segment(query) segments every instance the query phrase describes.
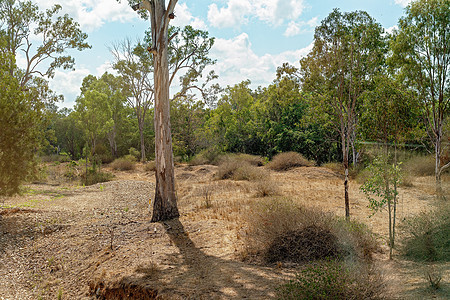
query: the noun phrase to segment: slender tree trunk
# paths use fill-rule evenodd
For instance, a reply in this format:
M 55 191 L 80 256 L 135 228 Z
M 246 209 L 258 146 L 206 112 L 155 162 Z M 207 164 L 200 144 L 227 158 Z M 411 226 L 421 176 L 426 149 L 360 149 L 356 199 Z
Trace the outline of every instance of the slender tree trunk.
M 155 130 L 155 141 L 156 185 L 155 196 L 153 204 L 153 213 L 151 221 L 156 222 L 175 218 L 179 216 L 175 189 L 174 168 L 172 142 L 170 122 L 169 87 L 168 54 L 168 34 L 167 30 L 168 26 L 164 26 L 161 22 L 169 22 L 165 19 L 165 1 L 161 0 L 159 1 L 155 0 L 152 24 L 152 37 L 157 50 L 154 54 L 155 108 L 154 118 Z M 160 28 L 166 28 L 161 33 Z
M 349 150 L 348 143 L 348 136 L 347 138 L 345 132 L 343 132 L 342 134 L 341 132 L 342 144 L 343 163 L 344 171 L 344 187 L 345 209 L 345 217 L 348 222 L 350 218 L 349 197 L 348 190 L 349 168 L 348 159 Z
M 442 130 L 439 125 L 436 131 L 435 150 L 435 170 L 436 190 L 436 195 L 438 199 L 442 199 L 443 198 L 443 194 L 441 182 L 441 172 L 440 168 L 441 150 L 441 144 Z
M 145 148 L 144 131 L 144 120 L 141 120 L 138 125 L 139 125 L 140 142 L 141 162 L 145 162 L 146 158 Z
M 389 259 L 392 259 L 393 238 L 392 227 L 392 203 L 390 194 L 389 177 L 389 161 L 388 163 L 389 151 L 388 144 L 387 141 L 385 145 L 386 155 L 386 163 L 384 167 L 385 169 L 384 173 L 385 181 L 385 186 L 386 184 L 385 191 L 387 200 L 388 208 L 389 229 Z

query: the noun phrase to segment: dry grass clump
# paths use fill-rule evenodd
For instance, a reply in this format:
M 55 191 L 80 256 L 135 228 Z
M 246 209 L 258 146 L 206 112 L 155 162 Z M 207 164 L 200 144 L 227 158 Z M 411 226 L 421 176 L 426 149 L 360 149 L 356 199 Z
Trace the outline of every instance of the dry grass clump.
M 334 162 L 330 162 L 328 163 L 322 164 L 322 167 L 326 168 L 332 171 L 341 175 L 344 175 L 344 169 L 342 163 Z
M 277 186 L 275 182 L 271 181 L 270 178 L 265 178 L 260 180 L 259 180 L 254 183 L 254 188 L 256 192 L 255 196 L 257 197 L 261 197 L 276 196 L 281 194 L 279 187 Z
M 126 171 L 135 169 L 135 161 L 131 160 L 129 155 L 122 157 L 114 160 L 110 165 L 111 168 L 115 170 Z
M 262 169 L 254 166 L 248 163 L 237 160 L 227 160 L 220 164 L 215 177 L 220 180 L 224 179 L 243 180 L 251 181 L 254 180 L 260 180 L 267 176 L 266 172 Z
M 307 167 L 314 166 L 314 163 L 311 162 L 306 159 L 300 154 L 296 152 L 285 152 L 283 153 L 277 154 L 268 164 L 267 166 L 271 169 L 277 171 L 286 171 L 293 168 L 298 167 L 306 166 Z
M 155 161 L 150 161 L 145 164 L 144 169 L 147 172 L 152 172 L 156 171 L 156 165 Z
M 307 208 L 297 205 L 291 200 L 283 198 L 267 198 L 254 204 L 247 218 L 248 228 L 246 243 L 247 247 L 243 254 L 243 258 L 247 258 L 265 263 L 282 262 L 292 262 L 296 263 L 314 261 L 318 259 L 333 258 L 345 258 L 354 261 L 369 259 L 373 251 L 377 250 L 377 245 L 367 228 L 360 224 L 341 220 L 330 214 L 316 209 Z
M 433 156 L 431 155 L 427 155 L 429 156 L 416 156 L 410 159 L 403 163 L 403 170 L 407 173 L 412 174 L 416 176 L 433 176 L 435 173 L 435 160 Z

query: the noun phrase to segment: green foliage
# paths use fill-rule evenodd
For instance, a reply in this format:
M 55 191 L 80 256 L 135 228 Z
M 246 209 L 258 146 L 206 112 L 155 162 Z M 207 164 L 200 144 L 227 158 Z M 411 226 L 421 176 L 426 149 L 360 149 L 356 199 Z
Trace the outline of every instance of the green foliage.
M 410 217 L 403 221 L 400 227 L 402 240 L 401 249 L 403 255 L 413 260 L 422 261 L 450 261 L 450 208 L 447 204 L 442 206 L 431 211 L 427 212 L 423 212 L 415 216 Z
M 87 173 L 82 174 L 81 178 L 81 182 L 86 185 L 86 186 L 109 181 L 113 179 L 114 175 L 110 173 L 98 171 L 95 167 L 93 168 L 88 168 Z
M 40 129 L 43 116 L 43 105 L 32 98 L 30 94 L 21 90 L 18 80 L 10 75 L 7 69 L 9 66 L 14 64 L 14 58 L 0 51 L 0 95 L 0 195 L 10 195 L 18 192 L 20 186 L 36 169 L 35 154 L 40 142 L 41 133 Z M 0 38 L 0 47 L 2 41 Z
M 379 299 L 383 298 L 383 283 L 376 274 L 370 274 L 371 270 L 363 269 L 353 269 L 348 267 L 342 262 L 331 260 L 310 264 L 305 267 L 297 274 L 295 279 L 291 280 L 277 289 L 278 299 L 311 299 L 309 300 L 324 299 L 335 300 L 342 299 Z
M 375 212 L 384 208 L 389 202 L 393 203 L 394 199 L 398 196 L 398 191 L 393 187 L 400 184 L 401 176 L 401 170 L 399 165 L 389 164 L 385 156 L 381 156 L 374 159 L 374 161 L 367 168 L 370 175 L 360 188 L 366 196 L 369 201 L 369 208 Z

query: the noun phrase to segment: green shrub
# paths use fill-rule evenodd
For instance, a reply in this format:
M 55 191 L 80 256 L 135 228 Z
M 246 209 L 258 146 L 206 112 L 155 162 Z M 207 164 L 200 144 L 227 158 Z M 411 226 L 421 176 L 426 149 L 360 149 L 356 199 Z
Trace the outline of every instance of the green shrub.
M 105 182 L 112 180 L 114 177 L 114 175 L 110 173 L 103 172 L 97 171 L 93 169 L 88 169 L 87 175 L 86 177 L 86 173 L 83 173 L 81 177 L 81 182 L 86 185 L 86 186 L 91 185 L 98 183 Z
M 139 151 L 133 147 L 132 147 L 130 148 L 129 149 L 129 155 L 125 155 L 127 156 L 131 159 L 135 159 L 133 160 L 135 161 L 139 160 L 141 155 Z M 132 157 L 134 158 L 131 158 Z
M 277 171 L 286 171 L 296 167 L 300 167 L 304 166 L 309 167 L 314 166 L 314 163 L 311 162 L 306 159 L 300 154 L 296 152 L 285 152 L 283 153 L 277 154 L 268 164 L 267 166 L 271 169 Z
M 355 299 L 383 299 L 384 284 L 379 275 L 369 268 L 348 268 L 344 263 L 337 261 L 329 260 L 310 264 L 303 268 L 296 276 L 296 278 L 281 286 L 277 289 L 278 299 L 309 299 L 313 300 L 318 299 L 342 300 Z
M 407 257 L 413 260 L 420 261 L 450 261 L 450 205 L 441 205 L 443 206 L 428 212 L 423 212 L 417 215 L 403 221 L 400 226 L 401 234 L 401 252 Z
M 219 157 L 223 155 L 223 152 L 222 152 L 215 148 L 209 148 L 203 150 L 194 156 L 189 162 L 190 165 L 200 165 L 211 164 L 215 165 L 219 163 Z

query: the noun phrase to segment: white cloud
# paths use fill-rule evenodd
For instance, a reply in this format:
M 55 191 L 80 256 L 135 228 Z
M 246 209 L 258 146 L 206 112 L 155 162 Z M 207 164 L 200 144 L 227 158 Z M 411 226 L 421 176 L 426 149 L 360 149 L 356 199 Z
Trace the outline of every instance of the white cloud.
M 211 57 L 217 59 L 217 63 L 212 67 L 219 76 L 219 80 L 222 86 L 233 85 L 247 79 L 251 79 L 253 88 L 259 85 L 266 85 L 275 80 L 276 68 L 280 66 L 285 62 L 298 66 L 300 58 L 306 55 L 312 48 L 312 44 L 305 48 L 293 51 L 287 51 L 277 54 L 265 54 L 259 57 L 252 49 L 252 45 L 247 34 L 243 33 L 231 39 L 217 39 L 211 51 Z
M 297 35 L 301 33 L 309 32 L 310 31 L 314 31 L 315 28 L 318 24 L 318 17 L 315 17 L 306 22 L 302 21 L 299 22 L 291 21 L 288 25 L 284 34 L 285 36 L 289 37 Z
M 262 21 L 267 22 L 273 25 L 281 25 L 286 20 L 295 20 L 300 16 L 304 9 L 304 0 L 228 0 L 226 6 L 220 8 L 214 3 L 209 6 L 208 15 L 208 20 L 213 26 L 222 28 L 225 27 L 238 27 L 242 24 L 247 23 L 250 17 L 255 17 Z
M 49 8 L 56 4 L 62 4 L 62 12 L 68 14 L 80 23 L 82 29 L 88 31 L 94 30 L 102 26 L 106 21 L 115 21 L 126 22 L 138 17 L 138 15 L 131 9 L 126 1 L 117 2 L 116 0 L 90 0 L 68 1 L 63 2 L 56 0 L 32 0 L 42 9 Z
M 208 28 L 205 22 L 199 18 L 193 16 L 188 7 L 186 3 L 179 3 L 175 8 L 174 12 L 176 17 L 175 18 L 170 24 L 175 26 L 182 27 L 187 26 L 185 25 L 190 25 L 196 29 L 207 30 Z
M 402 6 L 402 7 L 406 7 L 412 0 L 395 0 L 395 3 Z
M 209 22 L 215 27 L 223 28 L 224 27 L 238 27 L 239 25 L 247 23 L 247 16 L 252 10 L 252 6 L 249 0 L 229 0 L 226 7 L 218 8 L 217 4 L 214 3 L 208 6 L 208 13 L 207 17 Z

